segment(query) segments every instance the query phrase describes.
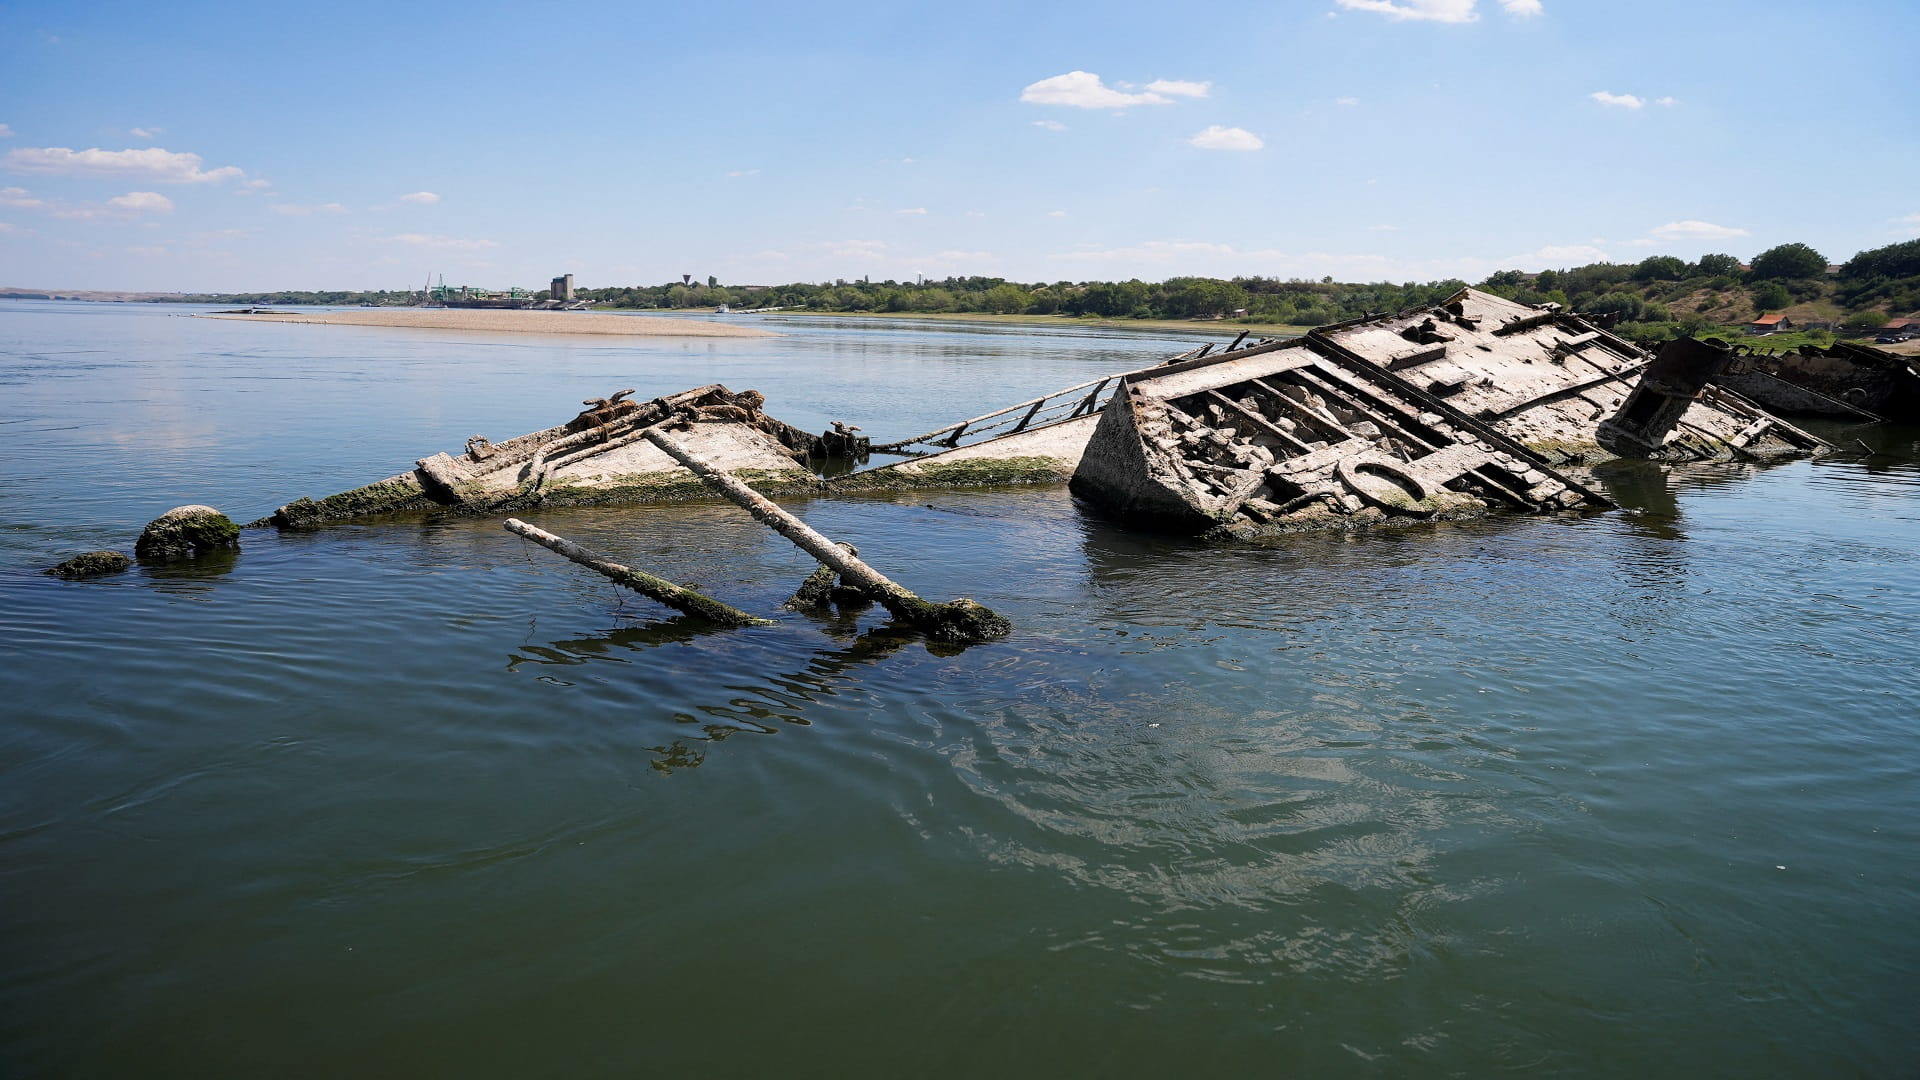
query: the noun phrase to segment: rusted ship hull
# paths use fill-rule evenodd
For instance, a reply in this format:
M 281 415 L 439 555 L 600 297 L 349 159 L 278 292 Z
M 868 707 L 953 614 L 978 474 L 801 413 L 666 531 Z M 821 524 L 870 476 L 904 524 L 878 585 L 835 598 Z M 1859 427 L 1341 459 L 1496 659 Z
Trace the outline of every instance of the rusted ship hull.
M 1383 371 L 1310 340 L 1278 342 L 1177 363 L 1128 376 L 1103 412 L 1071 482 L 1072 491 L 1109 517 L 1128 524 L 1178 533 L 1258 532 L 1377 523 L 1392 518 L 1430 519 L 1475 516 L 1500 507 L 1524 512 L 1609 507 L 1607 499 L 1559 473 L 1507 437 Z
M 1673 462 L 1803 457 L 1830 449 L 1822 440 L 1777 418 L 1752 402 L 1710 382 L 1732 355 L 1723 344 L 1703 352 L 1698 342 L 1681 347 L 1690 370 L 1671 369 L 1665 379 L 1647 380 L 1653 354 L 1555 306 L 1533 307 L 1465 288 L 1438 306 L 1318 328 L 1309 336 L 1337 352 L 1388 371 L 1502 432 L 1550 463 L 1577 465 L 1623 456 Z
M 1718 382 L 1779 412 L 1857 419 L 1883 419 L 1898 423 L 1920 423 L 1920 373 L 1910 358 L 1857 343 L 1838 342 L 1825 348 L 1808 346 L 1786 353 L 1758 353 L 1736 346 L 1737 360 Z

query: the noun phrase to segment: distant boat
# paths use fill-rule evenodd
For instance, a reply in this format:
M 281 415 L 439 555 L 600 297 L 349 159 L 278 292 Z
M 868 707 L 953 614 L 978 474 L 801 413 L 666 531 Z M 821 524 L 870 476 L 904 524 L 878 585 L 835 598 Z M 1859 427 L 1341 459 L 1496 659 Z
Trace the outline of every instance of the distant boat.
M 731 314 L 728 304 L 720 304 L 715 313 L 718 314 Z

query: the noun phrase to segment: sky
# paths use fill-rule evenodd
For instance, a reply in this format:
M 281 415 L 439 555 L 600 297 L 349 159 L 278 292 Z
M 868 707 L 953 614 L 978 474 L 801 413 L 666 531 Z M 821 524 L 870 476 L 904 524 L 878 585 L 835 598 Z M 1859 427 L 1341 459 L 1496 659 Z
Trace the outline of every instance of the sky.
M 871 3 L 319 5 L 88 3 L 0 5 L 0 286 L 74 289 L 196 291 L 418 288 L 424 281 L 536 289 L 570 271 L 582 287 L 663 283 L 688 274 L 732 284 L 985 275 L 1027 282 L 1234 275 L 1400 282 L 1722 251 L 1745 259 L 1780 242 L 1808 242 L 1833 260 L 1920 235 L 1920 9 L 1916 0 L 1266 0 L 1260 3 Z

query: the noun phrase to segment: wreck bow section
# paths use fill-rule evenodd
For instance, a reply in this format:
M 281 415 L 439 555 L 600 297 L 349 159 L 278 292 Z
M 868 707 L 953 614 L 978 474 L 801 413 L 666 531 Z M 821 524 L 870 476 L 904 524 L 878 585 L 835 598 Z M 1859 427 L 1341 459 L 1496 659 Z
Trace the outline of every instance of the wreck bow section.
M 475 435 L 460 454 L 441 453 L 419 460 L 413 470 L 318 500 L 301 498 L 251 525 L 299 529 L 380 513 L 440 509 L 481 513 L 539 505 L 578 505 L 702 498 L 705 489 L 698 479 L 644 439 L 647 428 L 667 423 L 683 429 L 680 438 L 704 457 L 771 490 L 813 489 L 818 481 L 802 463 L 821 452 L 820 438 L 763 413 L 764 396 L 753 390 L 734 392 L 716 383 L 647 401 L 630 401 L 631 389 L 583 402 L 587 407 L 567 423 L 497 443 Z
M 1609 506 L 1609 501 L 1556 471 L 1505 436 L 1384 371 L 1313 340 L 1295 339 L 1178 363 L 1127 376 L 1103 412 L 1070 484 L 1073 492 L 1116 520 L 1180 533 L 1253 532 L 1366 524 L 1396 517 L 1426 519 L 1474 516 L 1499 506 L 1527 512 Z
M 1659 357 L 1555 305 L 1531 306 L 1465 288 L 1439 305 L 1318 328 L 1309 337 L 1338 353 L 1392 373 L 1414 387 L 1491 426 L 1554 464 L 1590 463 L 1618 456 L 1677 462 L 1800 456 L 1830 449 L 1822 440 L 1785 422 L 1712 381 L 1731 361 L 1730 349 L 1715 342 L 1670 342 Z

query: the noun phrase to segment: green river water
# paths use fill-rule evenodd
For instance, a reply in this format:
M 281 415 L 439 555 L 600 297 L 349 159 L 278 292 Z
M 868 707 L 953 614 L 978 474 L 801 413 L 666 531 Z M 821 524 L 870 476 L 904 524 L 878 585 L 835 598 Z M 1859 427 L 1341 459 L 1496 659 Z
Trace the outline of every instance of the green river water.
M 68 583 L 38 572 L 69 554 L 131 544 L 142 523 L 179 503 L 210 502 L 238 520 L 383 477 L 478 433 L 499 439 L 566 419 L 583 399 L 632 385 L 642 398 L 712 381 L 766 392 L 769 412 L 815 431 L 844 418 L 882 440 L 911 434 L 1192 347 L 1150 332 L 788 319 L 770 339 L 541 339 L 192 319 L 170 306 L 8 302 L 0 327 L 0 1076 L 432 1076 L 1916 1076 L 1920 1067 L 1920 431 L 1823 427 L 1845 452 L 1815 463 L 1605 471 L 1618 511 L 1218 547 L 1131 534 L 1092 517 L 1057 488 L 787 501 L 810 522 L 927 597 L 972 596 L 1013 619 L 1013 637 L 956 653 L 888 633 L 883 618 L 780 615 L 772 628 L 712 633 L 477 519 L 386 521 L 287 535 L 252 530 L 235 560 Z M 541 526 L 755 612 L 773 614 L 811 562 L 729 505 L 523 514 Z

